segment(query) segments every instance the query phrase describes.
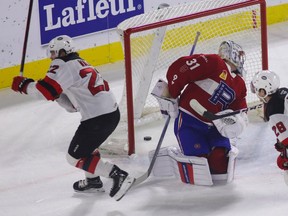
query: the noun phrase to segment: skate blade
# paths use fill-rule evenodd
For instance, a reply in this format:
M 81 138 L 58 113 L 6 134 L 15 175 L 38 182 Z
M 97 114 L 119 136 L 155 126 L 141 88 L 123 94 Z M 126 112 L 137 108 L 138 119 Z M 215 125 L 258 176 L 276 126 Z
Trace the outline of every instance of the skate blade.
M 117 201 L 121 200 L 128 191 L 133 185 L 136 179 L 132 177 L 128 176 L 126 177 L 128 178 L 126 178 L 121 186 L 121 187 L 118 192 L 114 195 L 114 199 Z
M 89 189 L 84 191 L 80 191 L 74 190 L 75 192 L 80 193 L 88 193 L 86 194 L 93 193 L 101 193 L 105 192 L 104 188 L 91 188 Z

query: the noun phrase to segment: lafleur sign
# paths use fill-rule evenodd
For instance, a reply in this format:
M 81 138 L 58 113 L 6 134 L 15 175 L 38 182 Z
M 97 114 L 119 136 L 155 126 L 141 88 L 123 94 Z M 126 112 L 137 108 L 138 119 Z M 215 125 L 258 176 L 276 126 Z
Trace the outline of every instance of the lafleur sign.
M 121 22 L 126 19 L 133 16 L 144 13 L 144 9 L 143 0 L 39 0 L 39 12 L 40 22 L 41 40 L 41 44 L 46 44 L 53 38 L 59 35 L 65 34 L 73 37 L 114 28 Z

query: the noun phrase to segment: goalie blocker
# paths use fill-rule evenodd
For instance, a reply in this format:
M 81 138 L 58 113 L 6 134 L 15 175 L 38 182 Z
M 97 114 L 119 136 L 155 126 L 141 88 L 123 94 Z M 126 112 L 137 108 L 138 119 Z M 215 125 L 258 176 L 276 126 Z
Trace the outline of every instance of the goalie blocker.
M 206 158 L 202 157 L 190 156 L 186 156 L 182 154 L 178 148 L 174 147 L 167 147 L 161 148 L 159 152 L 153 169 L 152 174 L 157 177 L 169 177 L 174 176 L 180 179 L 184 183 L 202 186 L 211 186 L 217 182 L 223 182 L 230 183 L 234 178 L 235 160 L 239 152 L 237 148 L 231 145 L 231 149 L 228 155 L 229 159 L 228 164 L 227 174 L 211 174 L 209 168 L 208 162 Z M 154 153 L 154 151 L 150 151 L 149 156 L 150 160 Z
M 161 79 L 160 78 L 154 87 L 151 93 L 157 100 L 160 108 L 160 110 L 163 116 L 165 117 L 168 115 L 172 118 L 176 118 L 178 115 L 179 110 L 178 109 L 178 98 L 175 99 L 170 97 L 169 91 L 168 88 L 168 84 L 163 80 Z

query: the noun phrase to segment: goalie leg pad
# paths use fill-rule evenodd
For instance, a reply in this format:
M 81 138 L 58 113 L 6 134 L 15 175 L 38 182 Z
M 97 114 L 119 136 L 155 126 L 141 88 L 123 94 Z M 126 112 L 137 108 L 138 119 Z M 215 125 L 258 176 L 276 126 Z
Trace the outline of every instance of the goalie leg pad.
M 182 154 L 178 148 L 174 147 L 165 147 L 161 148 L 156 159 L 152 172 L 153 175 L 157 177 L 169 177 L 173 176 L 179 178 L 184 183 L 196 185 L 200 185 L 209 186 L 213 185 L 212 178 L 209 169 L 208 163 L 206 158 L 202 157 L 190 156 L 186 156 Z M 154 154 L 154 151 L 150 151 L 149 154 L 150 162 Z
M 168 155 L 168 149 L 174 147 L 162 147 L 164 148 L 160 148 L 152 171 L 152 174 L 157 177 L 164 177 L 175 176 L 176 170 L 178 169 L 172 158 Z M 149 155 L 150 163 L 152 159 L 155 151 L 154 150 L 149 152 Z
M 177 164 L 178 169 L 178 173 L 177 174 L 180 178 L 182 182 L 190 184 L 205 186 L 209 186 L 213 185 L 212 179 L 209 168 L 208 162 L 206 158 L 202 157 L 190 156 L 186 156 L 182 154 L 178 148 L 174 147 L 175 148 L 169 148 L 168 151 L 169 156 L 173 159 L 174 163 Z
M 235 146 L 232 146 L 230 151 L 229 152 L 229 159 L 227 173 L 228 174 L 227 183 L 229 183 L 233 181 L 234 177 L 235 166 L 236 160 L 237 155 L 238 157 L 239 151 Z

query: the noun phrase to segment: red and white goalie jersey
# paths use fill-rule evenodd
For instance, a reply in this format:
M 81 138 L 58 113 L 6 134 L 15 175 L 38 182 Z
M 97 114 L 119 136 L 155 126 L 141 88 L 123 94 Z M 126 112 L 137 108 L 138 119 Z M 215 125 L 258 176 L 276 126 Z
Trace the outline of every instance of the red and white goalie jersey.
M 175 61 L 169 68 L 166 76 L 168 81 L 168 86 L 171 97 L 176 98 L 180 95 L 179 109 L 187 113 L 196 117 L 202 121 L 207 123 L 211 123 L 209 121 L 201 116 L 191 108 L 190 103 L 191 99 L 195 99 L 208 110 L 214 113 L 217 113 L 223 110 L 229 109 L 236 110 L 248 107 L 245 99 L 247 92 L 245 82 L 241 76 L 232 72 L 230 66 L 216 54 L 196 54 L 194 55 L 182 57 Z
M 66 103 L 70 103 L 72 108 L 81 113 L 82 121 L 115 111 L 118 106 L 115 98 L 113 94 L 109 89 L 109 85 L 101 76 L 95 68 L 90 65 L 84 60 L 79 57 L 77 53 L 72 53 L 62 58 L 57 58 L 51 62 L 50 68 L 44 79 L 28 84 L 27 93 L 36 97 L 45 98 L 48 100 L 56 100 L 63 95 Z

